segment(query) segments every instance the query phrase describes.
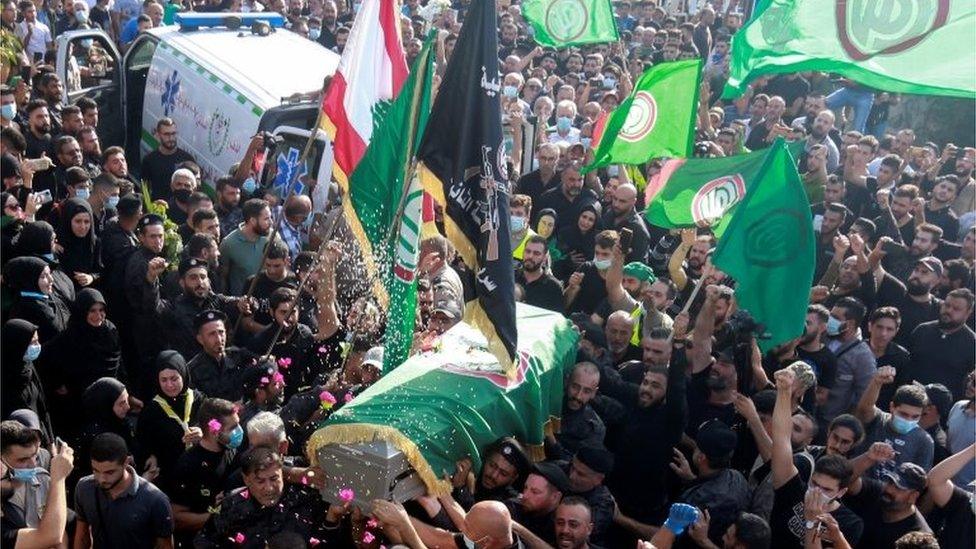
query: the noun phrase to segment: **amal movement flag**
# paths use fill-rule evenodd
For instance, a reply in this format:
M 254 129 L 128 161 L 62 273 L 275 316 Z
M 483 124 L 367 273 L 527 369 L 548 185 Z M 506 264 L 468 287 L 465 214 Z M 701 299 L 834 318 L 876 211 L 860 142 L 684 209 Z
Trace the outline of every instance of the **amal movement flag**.
M 694 128 L 702 66 L 702 60 L 695 59 L 658 64 L 645 71 L 637 81 L 631 94 L 610 114 L 591 163 L 583 171 L 588 171 L 611 164 L 640 164 L 656 157 L 686 157 L 691 155 L 694 137 Z
M 360 216 L 361 211 L 354 208 L 357 193 L 369 190 L 368 186 L 352 187 L 350 179 L 366 151 L 378 122 L 402 87 L 408 73 L 401 39 L 398 3 L 394 0 L 365 0 L 356 17 L 337 70 L 322 102 L 321 128 L 331 137 L 334 151 L 333 174 L 343 191 L 344 218 L 363 251 L 362 255 L 368 276 L 381 303 L 385 304 L 386 297 Z
M 419 183 L 409 169 L 420 138 L 426 128 L 431 104 L 431 83 L 434 70 L 433 44 L 436 38 L 435 34 L 429 37 L 413 64 L 411 73 L 399 94 L 376 129 L 365 154 L 350 178 L 350 192 L 347 198 L 360 222 L 366 241 L 363 245 L 364 253 L 380 257 L 384 272 L 384 282 L 389 299 L 384 348 L 384 371 L 388 372 L 406 359 L 412 342 L 417 300 L 415 273 L 418 259 L 423 197 Z
M 532 26 L 535 41 L 543 46 L 563 48 L 574 45 L 611 42 L 620 40 L 610 0 L 525 0 L 522 4 L 522 12 L 525 18 Z
M 658 174 L 654 175 L 645 190 L 646 204 L 645 217 L 648 222 L 662 228 L 677 228 L 710 227 L 716 237 L 721 238 L 729 223 L 732 213 L 745 197 L 747 193 L 763 176 L 768 157 L 775 153 L 775 146 L 752 153 L 727 157 L 709 158 L 673 159 L 665 162 Z
M 725 99 L 741 95 L 751 81 L 762 75 L 816 70 L 836 73 L 870 87 L 890 92 L 976 98 L 976 65 L 972 61 L 973 30 L 976 26 L 976 3 L 971 0 L 902 0 L 895 2 L 884 0 L 766 0 L 753 18 L 733 37 L 729 79 L 723 93 Z
M 474 0 L 471 4 L 433 105 L 427 129 L 417 151 L 418 169 L 424 189 L 444 210 L 444 226 L 446 235 L 475 276 L 476 299 L 466 304 L 464 320 L 485 334 L 489 348 L 509 375 L 513 373 L 517 337 L 515 321 L 514 277 L 510 228 L 508 176 L 502 135 L 496 28 L 497 22 L 494 0 Z
M 793 159 L 783 141 L 778 139 L 767 153 L 758 175 L 734 213 L 713 255 L 713 263 L 738 282 L 735 293 L 738 306 L 749 311 L 758 322 L 764 325 L 769 338 L 757 341 L 764 352 L 803 333 L 808 301 L 808 290 L 812 284 L 815 266 L 815 241 L 809 204 Z

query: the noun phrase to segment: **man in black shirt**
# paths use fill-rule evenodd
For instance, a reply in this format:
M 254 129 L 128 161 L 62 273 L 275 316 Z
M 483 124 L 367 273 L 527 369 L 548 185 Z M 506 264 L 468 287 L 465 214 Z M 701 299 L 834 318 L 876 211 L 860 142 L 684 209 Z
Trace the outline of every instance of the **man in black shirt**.
M 853 481 L 848 495 L 845 499 L 864 521 L 864 533 L 859 546 L 873 548 L 894 547 L 895 541 L 908 532 L 932 532 L 915 503 L 926 488 L 927 479 L 925 471 L 918 465 L 911 463 L 903 463 L 895 469 L 884 473 L 884 482 L 866 478 L 858 478 Z M 857 458 L 853 465 L 856 473 L 876 463 L 876 450 L 874 446 L 868 453 Z M 894 450 L 889 446 L 888 450 L 893 458 Z
M 550 208 L 556 211 L 558 219 L 556 228 L 557 232 L 565 227 L 575 224 L 582 206 L 598 202 L 599 198 L 593 190 L 583 187 L 583 177 L 580 172 L 581 166 L 575 162 L 571 162 L 560 174 L 560 185 L 545 192 L 539 198 L 539 205 L 536 216 L 544 209 Z
M 522 260 L 522 268 L 515 273 L 515 280 L 523 289 L 523 301 L 528 304 L 561 313 L 563 309 L 562 284 L 544 269 L 548 256 L 548 252 L 546 239 L 538 235 L 531 235 L 525 245 Z
M 610 363 L 616 367 L 630 361 L 640 361 L 643 357 L 643 350 L 638 346 L 631 343 L 633 336 L 635 324 L 635 318 L 625 311 L 616 311 L 607 318 L 605 326 L 605 334 L 610 355 Z
M 552 188 L 560 181 L 559 174 L 556 170 L 557 163 L 560 155 L 558 146 L 548 143 L 543 143 L 537 147 L 535 157 L 538 162 L 538 168 L 520 177 L 516 185 L 519 194 L 524 194 L 531 197 L 533 203 L 537 203 L 541 196 Z
M 905 284 L 905 293 L 895 303 L 889 303 L 897 308 L 901 316 L 901 326 L 894 340 L 901 345 L 906 345 L 910 338 L 911 334 L 918 325 L 938 319 L 942 301 L 931 293 L 938 283 L 943 272 L 943 265 L 939 259 L 929 256 L 917 260 L 914 267 Z
M 623 229 L 630 229 L 632 236 L 628 250 L 622 250 L 626 255 L 626 262 L 642 262 L 646 260 L 650 242 L 648 229 L 641 215 L 637 214 L 636 207 L 638 191 L 635 186 L 629 183 L 623 183 L 615 191 L 612 199 L 611 208 L 605 213 L 600 221 L 600 228 L 604 230 L 611 229 L 621 233 Z
M 913 379 L 921 383 L 941 383 L 949 389 L 957 400 L 963 398 L 965 387 L 965 377 L 973 370 L 976 363 L 976 334 L 965 324 L 973 313 L 974 295 L 969 289 L 960 288 L 949 293 L 940 310 L 939 320 L 922 324 L 917 327 L 910 338 L 911 362 L 909 368 L 909 379 Z
M 947 458 L 932 468 L 928 475 L 927 494 L 938 510 L 930 515 L 941 519 L 938 525 L 934 520 L 929 524 L 938 534 L 939 546 L 944 549 L 969 549 L 976 545 L 974 538 L 976 518 L 973 507 L 973 494 L 954 484 L 951 479 L 960 471 L 971 463 L 976 452 L 976 443 Z
M 829 310 L 821 305 L 810 305 L 807 310 L 805 332 L 796 348 L 797 357 L 811 366 L 817 379 L 816 400 L 818 404 L 826 401 L 829 392 L 835 383 L 837 364 L 836 356 L 829 350 L 824 342 L 826 335 L 826 328 L 829 317 Z
M 911 381 L 908 377 L 911 357 L 906 349 L 892 340 L 899 329 L 901 318 L 899 310 L 894 307 L 886 306 L 873 310 L 870 316 L 868 326 L 869 338 L 867 342 L 875 358 L 877 367 L 891 366 L 895 368 L 896 374 L 895 381 L 882 388 L 876 403 L 882 409 L 890 403 L 896 389 L 900 386 Z
M 613 250 L 618 242 L 618 235 L 614 230 L 602 231 L 596 235 L 593 260 L 585 262 L 570 276 L 563 294 L 566 314 L 580 312 L 590 315 L 607 296 L 606 283 L 606 274 L 612 263 Z
M 566 474 L 559 466 L 552 462 L 542 462 L 535 465 L 527 478 L 520 497 L 505 501 L 513 520 L 524 526 L 535 535 L 553 546 L 556 542 L 555 525 L 555 512 L 564 494 L 568 492 L 569 480 Z
M 959 220 L 956 214 L 951 210 L 951 206 L 956 199 L 961 183 L 958 177 L 951 174 L 938 178 L 932 190 L 931 195 L 922 213 L 925 221 L 941 227 L 946 239 L 951 242 L 955 241 L 959 231 Z
M 170 180 L 173 173 L 176 169 L 176 165 L 186 161 L 194 161 L 193 155 L 177 147 L 177 130 L 175 122 L 171 118 L 163 117 L 156 123 L 155 136 L 158 142 L 158 148 L 143 158 L 140 175 L 145 180 L 149 180 L 153 199 L 169 199 L 171 195 L 170 186 Z
M 273 323 L 267 300 L 274 291 L 280 288 L 298 289 L 299 283 L 298 278 L 291 272 L 289 258 L 289 249 L 283 241 L 277 239 L 268 245 L 270 246 L 264 261 L 262 270 L 246 279 L 244 286 L 245 290 L 254 288 L 252 295 L 260 304 L 252 319 L 244 318 L 240 326 L 250 333 L 255 335 Z
M 191 386 L 210 396 L 222 398 L 233 402 L 240 401 L 243 396 L 243 375 L 245 368 L 254 358 L 248 351 L 233 347 L 226 347 L 226 315 L 220 311 L 208 310 L 199 314 L 195 319 L 196 337 L 203 350 L 192 359 L 187 365 L 190 372 Z

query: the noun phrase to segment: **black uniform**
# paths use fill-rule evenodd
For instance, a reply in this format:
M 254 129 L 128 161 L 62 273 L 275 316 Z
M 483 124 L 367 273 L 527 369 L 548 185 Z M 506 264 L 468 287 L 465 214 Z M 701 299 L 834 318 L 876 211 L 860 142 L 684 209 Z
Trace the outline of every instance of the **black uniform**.
M 240 401 L 243 396 L 243 374 L 247 365 L 255 359 L 250 352 L 234 347 L 226 348 L 224 356 L 218 361 L 208 354 L 202 352 L 196 355 L 188 364 L 190 374 L 191 386 L 199 390 L 209 397 L 222 398 L 233 402 Z

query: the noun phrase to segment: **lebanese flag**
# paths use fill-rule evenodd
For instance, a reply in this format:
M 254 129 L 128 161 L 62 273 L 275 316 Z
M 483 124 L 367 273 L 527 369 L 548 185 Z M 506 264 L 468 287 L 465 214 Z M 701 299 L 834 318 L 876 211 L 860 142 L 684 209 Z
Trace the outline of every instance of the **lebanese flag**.
M 355 19 L 337 70 L 322 102 L 323 113 L 321 127 L 332 138 L 334 153 L 334 176 L 347 192 L 349 177 L 365 153 L 373 132 L 375 108 L 380 102 L 391 102 L 399 92 L 408 74 L 400 30 L 400 17 L 395 0 L 364 0 Z

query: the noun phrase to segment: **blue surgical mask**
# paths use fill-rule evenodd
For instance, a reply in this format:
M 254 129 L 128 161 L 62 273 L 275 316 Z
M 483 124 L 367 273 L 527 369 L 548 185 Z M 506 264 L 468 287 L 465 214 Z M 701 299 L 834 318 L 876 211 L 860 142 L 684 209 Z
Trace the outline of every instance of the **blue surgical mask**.
M 586 137 L 581 137 L 580 139 L 580 143 L 585 147 L 583 148 L 589 149 L 591 146 L 592 142 L 592 138 Z
M 308 35 L 309 39 L 316 42 L 321 35 L 321 30 L 316 28 L 311 28 L 313 29 L 309 29 Z
M 917 420 L 907 420 L 897 415 L 892 415 L 892 421 L 891 426 L 896 432 L 902 435 L 906 435 L 918 427 L 919 421 Z
M 242 183 L 242 189 L 245 193 L 249 194 L 253 194 L 257 187 L 256 181 L 253 177 L 249 177 Z
M 517 87 L 512 85 L 505 85 L 503 89 L 503 94 L 508 98 L 515 98 L 517 95 Z
M 39 467 L 35 467 L 31 468 L 10 468 L 11 474 L 11 478 L 14 480 L 26 483 L 33 483 L 36 479 L 38 473 L 44 471 L 44 469 Z
M 41 346 L 39 343 L 35 343 L 29 345 L 26 350 L 23 357 L 25 361 L 32 361 L 36 360 L 39 356 L 41 352 Z
M 112 208 L 116 208 L 118 205 L 120 198 L 119 196 L 109 196 L 106 201 L 107 206 L 111 207 Z
M 14 103 L 4 104 L 0 109 L 0 115 L 4 119 L 9 121 L 14 119 L 16 115 L 16 104 Z
M 558 130 L 563 132 L 568 131 L 571 127 L 572 123 L 572 119 L 568 117 L 558 117 L 556 122 L 556 126 Z
M 598 270 L 603 271 L 609 269 L 612 263 L 612 259 L 600 259 L 594 258 L 593 263 Z
M 510 219 L 511 232 L 516 233 L 523 231 L 526 228 L 527 222 L 526 218 L 521 216 L 512 216 Z
M 228 441 L 226 445 L 228 449 L 235 450 L 240 447 L 243 441 L 244 433 L 242 428 L 239 424 L 229 435 Z
M 609 177 L 617 177 L 619 174 L 619 166 L 615 164 L 608 166 L 606 170 Z
M 90 49 L 93 45 L 93 39 L 81 39 L 80 43 L 83 49 Z
M 42 254 L 42 258 L 43 258 L 48 261 L 51 262 L 55 261 L 55 257 L 53 252 L 48 253 Z
M 75 197 L 83 200 L 87 200 L 90 196 L 90 189 L 84 188 L 75 190 Z
M 827 323 L 826 330 L 827 335 L 831 336 L 835 336 L 839 335 L 843 326 L 843 321 L 840 320 L 833 316 L 829 316 Z
M 75 17 L 78 23 L 82 25 L 88 22 L 88 15 L 87 11 L 82 10 L 75 12 Z M 90 38 L 89 41 L 90 43 Z M 91 46 L 86 46 L 89 47 Z
M 604 89 L 610 90 L 616 87 L 617 81 L 615 77 L 609 76 L 605 76 L 603 79 L 603 85 Z

